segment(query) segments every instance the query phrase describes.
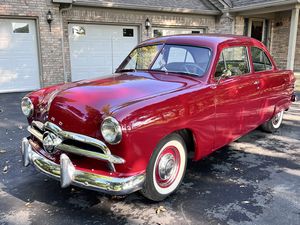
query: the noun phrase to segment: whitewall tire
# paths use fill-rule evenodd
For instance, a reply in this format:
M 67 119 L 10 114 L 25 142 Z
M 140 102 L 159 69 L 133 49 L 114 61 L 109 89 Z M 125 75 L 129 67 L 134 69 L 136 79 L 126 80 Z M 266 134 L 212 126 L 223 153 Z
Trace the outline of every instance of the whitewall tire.
M 261 126 L 263 130 L 267 132 L 272 133 L 279 129 L 282 123 L 283 117 L 283 112 L 284 112 L 282 109 L 281 111 L 274 115 L 271 120 L 270 120 L 266 122 Z
M 143 190 L 141 191 L 144 196 L 149 199 L 155 201 L 160 201 L 164 199 L 175 191 L 180 185 L 184 176 L 186 169 L 187 159 L 187 155 L 186 146 L 184 141 L 182 137 L 177 133 L 173 133 L 167 137 L 162 140 L 154 151 L 152 155 L 149 163 L 147 169 L 146 175 L 146 179 Z

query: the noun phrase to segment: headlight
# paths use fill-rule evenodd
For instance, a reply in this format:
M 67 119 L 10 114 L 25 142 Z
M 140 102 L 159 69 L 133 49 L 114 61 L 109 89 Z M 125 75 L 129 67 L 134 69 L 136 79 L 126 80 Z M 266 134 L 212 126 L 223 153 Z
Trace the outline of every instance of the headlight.
M 23 113 L 26 117 L 29 117 L 33 115 L 34 107 L 34 106 L 31 100 L 29 99 L 31 98 L 25 97 L 22 100 L 21 104 L 21 108 Z
M 121 127 L 117 120 L 112 117 L 108 117 L 104 119 L 101 126 L 101 131 L 102 135 L 106 142 L 110 143 L 111 144 L 119 144 L 122 138 L 122 132 Z

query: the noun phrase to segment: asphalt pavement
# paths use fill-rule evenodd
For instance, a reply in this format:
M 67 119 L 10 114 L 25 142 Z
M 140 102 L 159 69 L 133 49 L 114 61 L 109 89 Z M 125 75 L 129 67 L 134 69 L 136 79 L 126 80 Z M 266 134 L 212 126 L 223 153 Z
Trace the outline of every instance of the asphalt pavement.
M 189 162 L 186 176 L 180 189 L 174 194 L 163 202 L 154 203 L 145 199 L 138 193 L 122 197 L 114 197 L 95 192 L 74 187 L 61 189 L 59 182 L 51 179 L 37 172 L 31 167 L 26 168 L 22 167 L 20 150 L 22 137 L 28 136 L 26 129 L 27 123 L 20 109 L 20 101 L 24 93 L 16 93 L 12 94 L 0 94 L 0 224 L 20 224 L 24 225 L 35 224 L 40 225 L 51 224 L 154 224 L 221 225 L 225 224 L 234 225 L 300 225 L 300 102 L 295 103 L 289 111 L 285 113 L 283 125 L 279 131 L 273 134 L 264 133 L 258 129 L 254 131 L 198 162 Z

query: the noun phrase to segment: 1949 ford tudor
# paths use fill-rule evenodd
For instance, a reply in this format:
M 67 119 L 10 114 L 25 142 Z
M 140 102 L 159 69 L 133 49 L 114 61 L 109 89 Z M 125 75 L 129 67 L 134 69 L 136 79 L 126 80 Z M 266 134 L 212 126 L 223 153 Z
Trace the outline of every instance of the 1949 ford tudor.
M 146 197 L 155 201 L 163 200 L 179 187 L 185 173 L 188 155 L 194 160 L 198 160 L 260 126 L 267 132 L 275 132 L 282 123 L 283 113 L 295 99 L 294 87 L 295 79 L 292 71 L 278 69 L 265 46 L 258 41 L 248 37 L 219 35 L 178 35 L 147 40 L 136 47 L 121 64 L 114 74 L 108 77 L 63 84 L 44 88 L 31 93 L 24 97 L 21 104 L 23 113 L 27 116 L 29 124 L 28 130 L 31 135 L 22 140 L 22 152 L 24 166 L 32 164 L 37 170 L 60 181 L 62 187 L 74 185 L 115 195 L 123 195 L 139 190 Z

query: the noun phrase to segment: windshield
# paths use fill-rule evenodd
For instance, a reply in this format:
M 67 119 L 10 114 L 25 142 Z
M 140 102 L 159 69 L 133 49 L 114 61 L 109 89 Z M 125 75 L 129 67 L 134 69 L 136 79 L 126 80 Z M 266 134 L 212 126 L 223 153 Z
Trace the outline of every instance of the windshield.
M 127 58 L 125 60 L 123 64 L 124 66 L 118 70 L 148 70 L 151 65 L 157 54 L 158 54 L 162 47 L 162 45 L 152 45 L 150 46 L 146 46 L 137 48 L 131 52 Z
M 118 71 L 135 70 L 149 70 L 179 73 L 194 75 L 198 76 L 202 76 L 206 71 L 210 62 L 211 52 L 208 48 L 202 47 L 189 46 L 179 45 L 151 45 L 137 48 L 129 55 L 121 66 Z

